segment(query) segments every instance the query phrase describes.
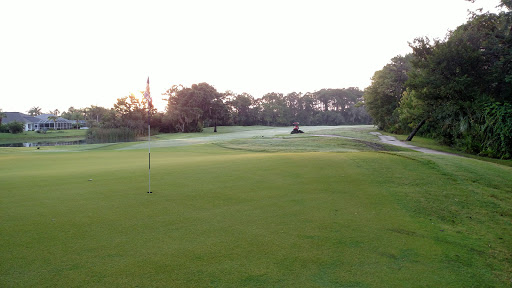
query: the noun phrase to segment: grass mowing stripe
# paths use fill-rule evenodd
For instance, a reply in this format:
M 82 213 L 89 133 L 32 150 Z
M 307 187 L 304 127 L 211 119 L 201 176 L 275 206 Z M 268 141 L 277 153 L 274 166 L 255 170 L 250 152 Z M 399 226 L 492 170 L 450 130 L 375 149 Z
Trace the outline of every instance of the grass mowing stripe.
M 301 286 L 396 287 L 429 286 L 434 287 L 505 286 L 506 262 L 487 262 L 488 252 L 481 247 L 487 241 L 478 235 L 468 238 L 469 231 L 453 231 L 445 216 L 429 220 L 443 209 L 444 194 L 435 193 L 441 187 L 449 187 L 462 195 L 470 185 L 470 175 L 476 171 L 488 171 L 477 182 L 483 185 L 496 180 L 495 172 L 503 177 L 492 188 L 504 209 L 511 206 L 504 189 L 512 174 L 510 170 L 469 161 L 443 157 L 418 156 L 414 153 L 252 153 L 227 150 L 210 145 L 152 150 L 152 181 L 153 195 L 147 194 L 147 154 L 137 150 L 39 154 L 26 153 L 2 155 L 0 205 L 1 227 L 0 252 L 2 256 L 0 286 Z M 507 231 L 508 225 L 491 218 L 490 227 L 484 222 L 464 228 L 484 233 L 492 229 Z M 458 170 L 456 161 L 463 161 L 464 170 Z
M 508 167 L 466 158 L 445 157 L 437 155 L 400 153 L 396 155 L 402 158 L 406 157 L 437 174 L 439 178 L 433 178 L 425 177 L 424 172 L 419 169 L 413 173 L 401 173 L 390 178 L 387 173 L 380 178 L 383 186 L 397 196 L 405 209 L 438 227 L 444 237 L 440 237 L 437 241 L 443 241 L 450 244 L 445 252 L 446 261 L 462 271 L 471 266 L 481 277 L 491 275 L 499 279 L 503 283 L 508 283 L 512 281 L 512 256 L 510 252 L 512 245 L 512 183 L 512 169 Z M 486 281 L 479 281 L 477 286 L 488 286 Z M 396 185 L 398 179 L 402 185 Z

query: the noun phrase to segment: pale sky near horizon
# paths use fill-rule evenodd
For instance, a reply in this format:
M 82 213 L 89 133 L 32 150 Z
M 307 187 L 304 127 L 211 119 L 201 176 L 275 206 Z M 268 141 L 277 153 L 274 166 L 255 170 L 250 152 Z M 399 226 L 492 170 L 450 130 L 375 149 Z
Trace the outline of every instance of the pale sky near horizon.
M 231 90 L 236 93 L 246 92 L 257 98 L 267 93 L 313 92 L 325 88 L 339 88 L 358 87 L 363 90 L 371 83 L 371 77 L 395 56 L 411 53 L 408 43 L 418 37 L 443 38 L 447 32 L 466 22 L 469 11 L 482 7 L 489 11 L 499 4 L 499 0 L 477 0 L 475 4 L 460 0 L 378 0 L 356 1 L 312 0 L 234 1 L 222 0 L 158 1 L 152 0 L 136 1 L 108 0 L 78 1 L 32 0 L 22 1 L 0 0 L 0 108 L 5 112 L 27 112 L 31 107 L 38 106 L 45 112 L 56 109 L 64 112 L 71 106 L 81 108 L 93 105 L 111 108 L 117 99 L 133 93 L 139 98 L 149 76 L 153 101 L 159 111 L 163 111 L 166 103 L 161 93 L 175 84 L 187 86 L 196 83 L 207 82 L 221 92 Z

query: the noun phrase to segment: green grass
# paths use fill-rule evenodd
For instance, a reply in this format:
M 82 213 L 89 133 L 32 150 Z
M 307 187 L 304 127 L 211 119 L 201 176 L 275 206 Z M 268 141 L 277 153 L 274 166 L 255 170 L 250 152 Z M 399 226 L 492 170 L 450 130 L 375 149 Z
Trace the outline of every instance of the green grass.
M 377 151 L 405 151 L 407 150 L 394 146 L 381 144 L 370 141 L 333 137 L 305 136 L 295 135 L 294 136 L 276 137 L 257 137 L 233 140 L 217 143 L 217 145 L 225 148 L 251 151 L 258 152 L 354 152 Z
M 357 125 L 355 126 L 336 126 L 325 129 L 317 130 L 319 131 L 314 131 L 314 134 L 327 135 L 333 135 L 356 138 L 367 141 L 378 142 L 378 137 L 374 135 L 370 134 L 370 132 L 374 132 L 378 130 L 372 125 Z
M 116 150 L 140 145 L 132 143 L 30 148 L 0 148 L 0 287 L 509 287 L 512 279 L 512 168 L 467 158 L 407 152 L 370 151 L 365 143 L 342 138 L 294 137 L 264 139 L 246 150 L 219 147 L 237 142 L 227 137 L 226 143 L 152 148 L 152 194 L 147 194 L 147 150 Z M 286 149 L 290 140 L 294 146 L 327 149 L 330 145 L 338 152 L 348 147 L 359 152 L 332 153 L 332 152 L 296 152 Z M 273 153 L 247 151 L 255 145 Z M 239 141 L 259 141 L 259 138 L 240 139 Z

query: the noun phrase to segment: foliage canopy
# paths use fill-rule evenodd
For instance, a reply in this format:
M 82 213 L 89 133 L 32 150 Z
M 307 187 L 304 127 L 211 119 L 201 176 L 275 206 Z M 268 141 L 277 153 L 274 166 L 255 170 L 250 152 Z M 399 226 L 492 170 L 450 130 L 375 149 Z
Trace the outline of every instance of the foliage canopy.
M 498 14 L 488 13 L 474 14 L 467 22 L 448 34 L 445 40 L 422 38 L 415 39 L 410 45 L 414 52 L 404 57 L 399 56 L 392 59 L 391 63 L 375 73 L 371 86 L 365 90 L 365 104 L 376 125 L 381 129 L 393 132 L 407 132 L 420 123 L 426 123 L 419 132 L 437 139 L 444 143 L 456 147 L 466 152 L 507 159 L 512 157 L 512 124 L 510 120 L 512 97 L 512 12 L 502 12 Z M 397 59 L 407 58 L 407 77 L 397 78 L 396 67 L 400 67 Z M 504 1 L 503 5 L 508 8 L 509 2 Z

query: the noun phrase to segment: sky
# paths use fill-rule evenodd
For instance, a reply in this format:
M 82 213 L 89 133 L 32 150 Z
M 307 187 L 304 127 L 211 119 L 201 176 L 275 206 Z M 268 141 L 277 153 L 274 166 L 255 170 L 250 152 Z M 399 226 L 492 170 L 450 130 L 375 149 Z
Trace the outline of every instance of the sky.
M 118 99 L 133 94 L 140 98 L 149 76 L 153 102 L 160 111 L 164 111 L 166 103 L 161 94 L 174 85 L 181 84 L 188 87 L 196 83 L 207 82 L 220 92 L 249 93 L 257 99 L 267 93 L 314 92 L 324 88 L 339 88 L 358 87 L 362 90 L 371 84 L 371 77 L 394 57 L 412 52 L 408 44 L 418 37 L 443 38 L 447 32 L 466 22 L 469 12 L 481 7 L 494 12 L 499 0 L 478 0 L 473 4 L 463 0 L 350 0 L 262 0 L 256 1 L 230 0 L 142 0 L 59 1 L 51 0 L 0 0 L 0 108 L 5 112 L 26 112 L 35 105 L 45 112 L 57 109 L 64 113 L 69 107 L 82 108 L 93 105 L 111 108 Z

